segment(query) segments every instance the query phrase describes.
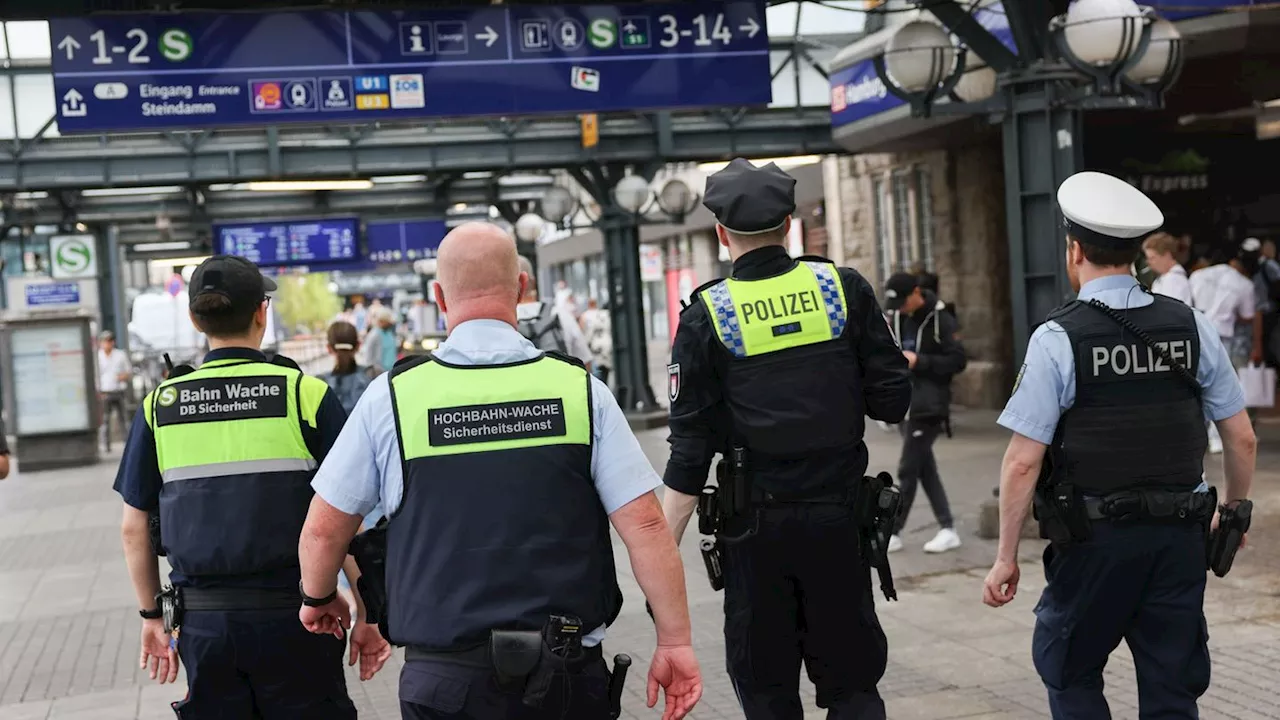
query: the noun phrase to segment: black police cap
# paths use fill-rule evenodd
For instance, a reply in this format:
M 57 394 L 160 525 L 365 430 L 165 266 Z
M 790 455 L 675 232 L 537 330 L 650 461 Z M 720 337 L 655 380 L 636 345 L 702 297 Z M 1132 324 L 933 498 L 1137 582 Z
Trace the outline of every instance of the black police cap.
M 778 229 L 795 210 L 795 179 L 771 162 L 759 168 L 743 158 L 736 158 L 723 169 L 709 176 L 707 180 L 703 203 L 714 215 L 719 223 L 733 233 L 743 235 L 758 234 Z

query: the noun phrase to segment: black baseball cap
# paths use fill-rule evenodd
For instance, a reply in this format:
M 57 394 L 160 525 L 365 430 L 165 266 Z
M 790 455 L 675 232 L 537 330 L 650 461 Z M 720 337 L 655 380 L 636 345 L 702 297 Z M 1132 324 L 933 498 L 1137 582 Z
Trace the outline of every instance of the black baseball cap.
M 242 311 L 254 309 L 266 298 L 266 294 L 278 288 L 273 280 L 262 275 L 259 268 L 240 256 L 218 255 L 209 258 L 200 264 L 192 274 L 190 282 L 189 302 L 193 304 L 198 297 L 209 294 L 222 295 L 230 300 L 233 310 Z
M 919 285 L 919 277 L 911 273 L 899 272 L 889 278 L 885 286 L 883 307 L 888 310 L 898 310 Z

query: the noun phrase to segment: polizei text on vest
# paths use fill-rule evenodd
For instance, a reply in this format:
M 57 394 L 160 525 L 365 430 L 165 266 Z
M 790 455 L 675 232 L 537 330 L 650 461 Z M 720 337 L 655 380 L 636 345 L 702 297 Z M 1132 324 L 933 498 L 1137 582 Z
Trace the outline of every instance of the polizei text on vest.
M 279 384 L 257 383 L 228 383 L 220 389 L 211 387 L 181 388 L 179 392 L 180 415 L 185 416 L 252 411 L 259 409 L 259 399 L 280 397 L 283 389 Z
M 1095 346 L 1091 348 L 1093 377 L 1099 377 L 1102 370 L 1108 369 L 1116 375 L 1159 373 L 1173 371 L 1156 350 L 1146 345 L 1130 344 L 1110 346 Z M 1174 362 L 1188 368 L 1192 350 L 1192 343 L 1188 339 L 1155 343 L 1162 349 L 1166 351 Z
M 744 324 L 751 324 L 755 321 L 765 321 L 790 317 L 815 311 L 822 307 L 816 292 L 811 290 L 806 292 L 787 293 L 774 297 L 742 303 L 741 312 Z

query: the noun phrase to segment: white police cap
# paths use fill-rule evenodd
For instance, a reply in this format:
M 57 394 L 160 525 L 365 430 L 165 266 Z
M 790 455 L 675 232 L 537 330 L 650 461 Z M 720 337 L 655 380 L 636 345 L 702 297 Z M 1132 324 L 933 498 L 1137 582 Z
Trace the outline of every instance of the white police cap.
M 1145 194 L 1125 181 L 1104 173 L 1086 171 L 1073 175 L 1063 182 L 1058 190 L 1057 198 L 1069 234 L 1084 243 L 1115 249 L 1127 249 L 1135 246 L 1146 236 L 1164 225 L 1164 214 Z

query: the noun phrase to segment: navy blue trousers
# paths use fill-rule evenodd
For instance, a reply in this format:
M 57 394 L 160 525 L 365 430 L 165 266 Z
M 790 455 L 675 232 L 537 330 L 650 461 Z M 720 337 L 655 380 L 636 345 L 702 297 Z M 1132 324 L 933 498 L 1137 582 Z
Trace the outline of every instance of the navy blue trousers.
M 173 705 L 178 716 L 184 720 L 354 720 L 358 714 L 347 693 L 342 663 L 346 643 L 332 636 L 311 634 L 301 624 L 296 610 L 283 610 L 186 612 L 177 648 L 187 674 L 189 689 L 187 698 Z
M 1094 539 L 1062 550 L 1051 545 L 1045 552 L 1046 588 L 1036 608 L 1037 621 L 1033 641 L 1034 664 L 1048 691 L 1050 709 L 1055 720 L 1106 720 L 1112 716 L 1103 695 L 1103 671 L 1109 656 L 1122 640 L 1128 643 L 1136 668 L 1141 720 L 1181 720 L 1198 718 L 1197 700 L 1207 689 L 1211 678 L 1203 604 L 1206 576 L 1205 540 L 1202 527 L 1094 524 Z
M 802 661 L 816 689 L 817 706 L 826 709 L 829 720 L 884 720 L 886 709 L 876 689 L 887 663 L 887 641 L 875 612 L 869 568 L 861 559 L 856 525 L 849 508 L 829 505 L 794 505 L 760 511 L 756 535 L 724 546 L 725 599 L 725 633 L 728 671 L 747 720 L 801 720 L 805 715 L 799 694 L 799 677 Z M 741 529 L 730 527 L 730 536 Z

